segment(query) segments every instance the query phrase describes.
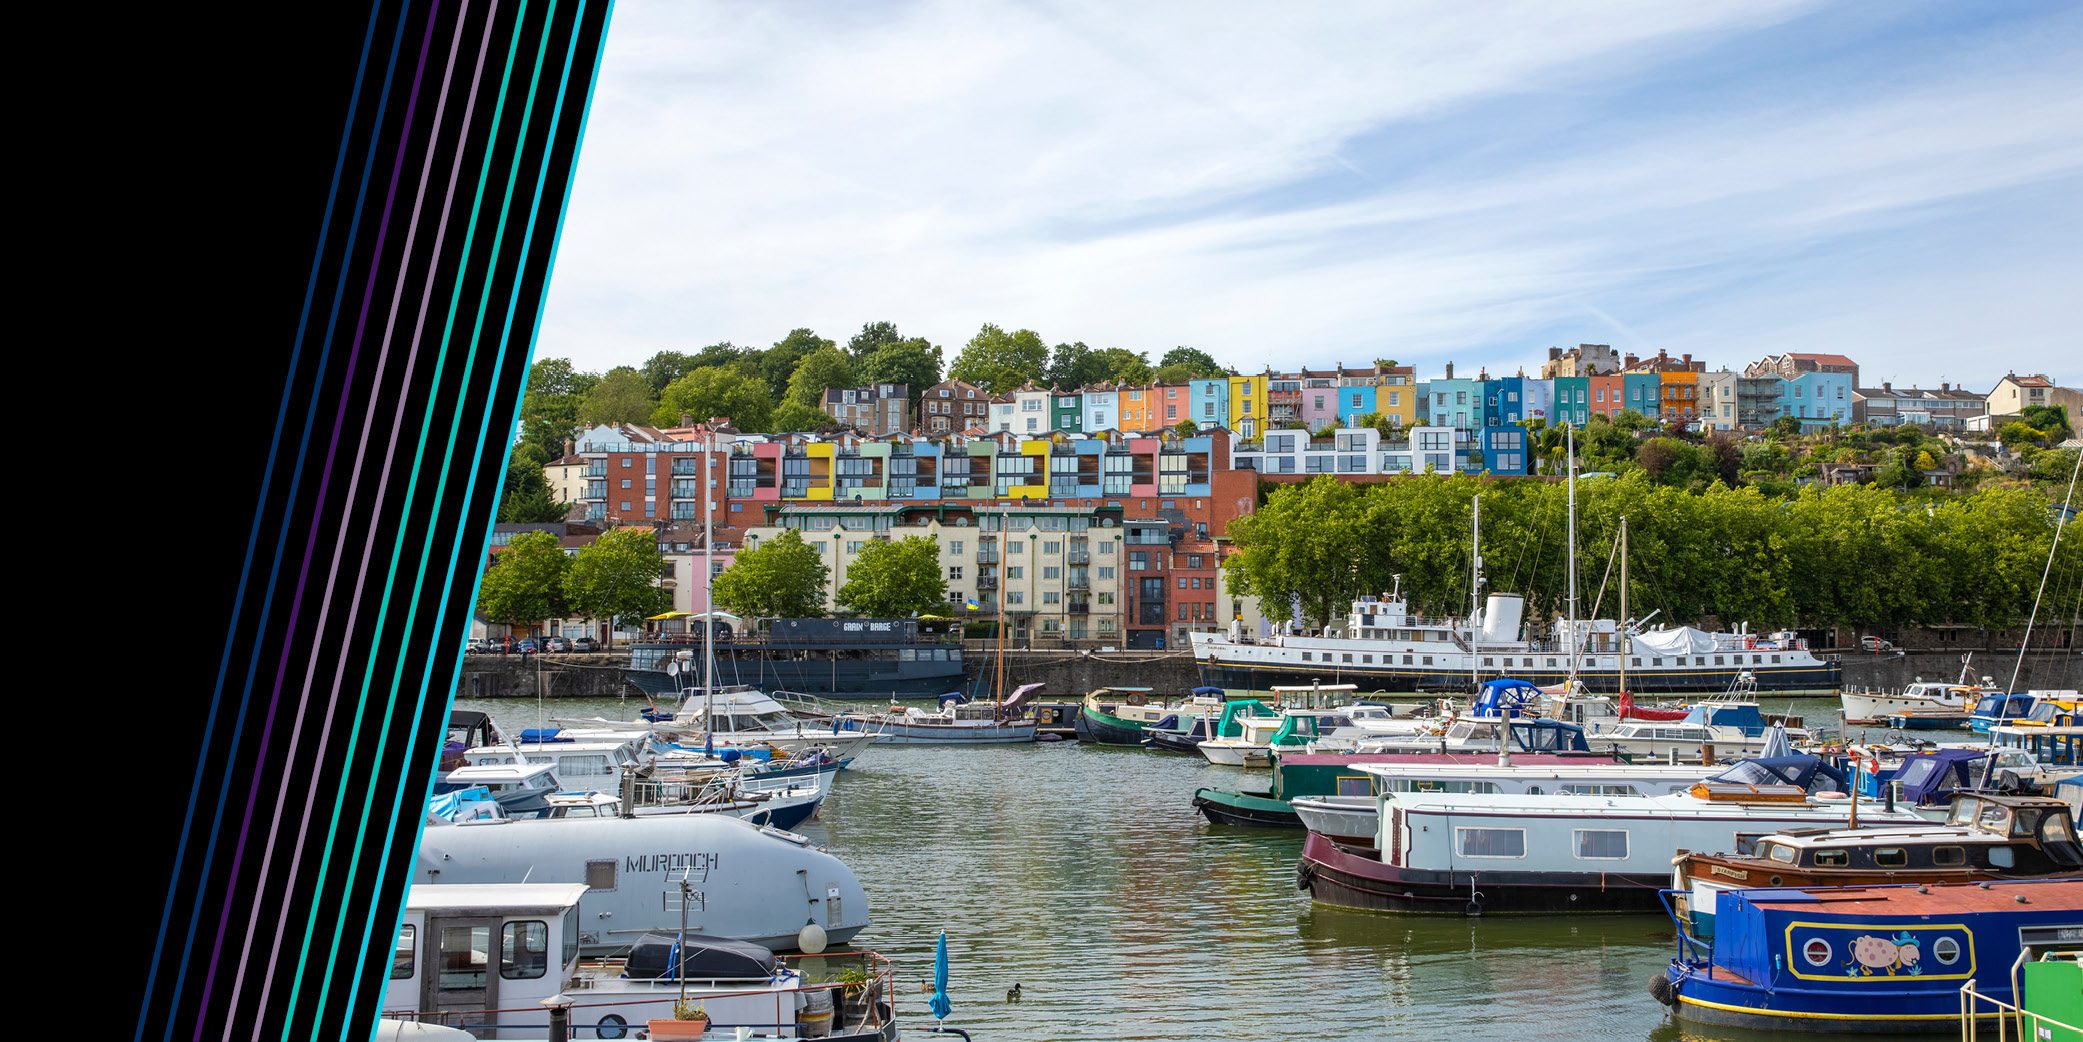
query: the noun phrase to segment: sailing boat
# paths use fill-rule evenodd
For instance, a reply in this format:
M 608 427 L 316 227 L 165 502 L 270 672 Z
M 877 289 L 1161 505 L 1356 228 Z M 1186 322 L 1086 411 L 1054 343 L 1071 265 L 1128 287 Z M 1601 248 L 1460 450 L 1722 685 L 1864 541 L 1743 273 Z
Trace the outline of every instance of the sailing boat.
M 971 698 L 958 689 L 938 696 L 938 707 L 933 711 L 892 702 L 883 713 L 843 713 L 840 719 L 862 729 L 875 731 L 883 743 L 960 745 L 1028 743 L 1036 741 L 1038 724 L 1025 706 L 1045 685 L 1038 683 L 1022 685 L 1009 696 L 1004 695 L 1004 600 L 1001 592 L 998 602 L 994 696 L 990 704 Z M 1001 517 L 1010 518 L 1007 510 Z

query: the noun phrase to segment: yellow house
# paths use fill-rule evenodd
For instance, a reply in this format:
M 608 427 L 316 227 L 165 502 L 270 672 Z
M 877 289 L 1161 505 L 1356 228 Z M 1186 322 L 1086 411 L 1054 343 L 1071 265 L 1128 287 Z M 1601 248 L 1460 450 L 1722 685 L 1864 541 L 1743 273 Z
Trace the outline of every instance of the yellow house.
M 1266 414 L 1266 377 L 1262 374 L 1254 376 L 1229 376 L 1229 426 L 1242 440 L 1256 440 L 1263 436 Z

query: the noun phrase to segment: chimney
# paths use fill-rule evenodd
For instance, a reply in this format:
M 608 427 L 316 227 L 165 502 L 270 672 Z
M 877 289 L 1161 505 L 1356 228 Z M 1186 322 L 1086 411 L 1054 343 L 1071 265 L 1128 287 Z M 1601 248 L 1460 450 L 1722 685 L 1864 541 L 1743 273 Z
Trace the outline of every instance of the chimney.
M 567 438 L 564 442 L 564 455 L 568 457 L 574 454 L 575 446 L 573 439 Z
M 1951 386 L 1949 382 L 1942 382 L 1941 389 L 1944 392 L 1951 392 Z
M 683 427 L 692 426 L 693 421 L 690 414 L 683 412 L 680 416 L 679 426 Z
M 1891 382 L 1887 381 L 1883 381 L 1881 386 L 1884 391 L 1891 391 L 1892 387 Z
M 1637 356 L 1632 353 L 1627 353 L 1623 358 L 1623 368 L 1632 368 L 1637 365 L 1639 360 Z
M 1551 361 L 1560 360 L 1562 352 L 1560 348 L 1551 346 L 1549 350 L 1549 358 Z
M 1689 371 L 1692 369 L 1692 356 L 1689 352 L 1682 355 L 1682 363 L 1685 369 Z
M 1445 366 L 1445 379 L 1453 380 L 1454 366 L 1453 362 L 1449 361 Z

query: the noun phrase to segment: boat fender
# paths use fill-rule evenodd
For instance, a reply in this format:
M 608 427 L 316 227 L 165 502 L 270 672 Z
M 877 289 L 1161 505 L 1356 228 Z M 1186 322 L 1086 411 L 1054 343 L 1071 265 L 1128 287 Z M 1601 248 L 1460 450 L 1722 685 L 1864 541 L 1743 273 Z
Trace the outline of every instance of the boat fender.
M 1675 1005 L 1675 994 L 1667 972 L 1658 972 L 1651 975 L 1648 984 L 1648 989 L 1651 996 L 1661 1004 L 1668 1007 Z
M 1299 891 L 1308 892 L 1311 888 L 1311 883 L 1315 874 L 1314 865 L 1307 861 L 1300 861 L 1297 867 L 1297 887 Z
M 1470 917 L 1478 917 L 1482 915 L 1482 906 L 1480 901 L 1472 899 L 1466 903 L 1465 910 L 1465 914 Z

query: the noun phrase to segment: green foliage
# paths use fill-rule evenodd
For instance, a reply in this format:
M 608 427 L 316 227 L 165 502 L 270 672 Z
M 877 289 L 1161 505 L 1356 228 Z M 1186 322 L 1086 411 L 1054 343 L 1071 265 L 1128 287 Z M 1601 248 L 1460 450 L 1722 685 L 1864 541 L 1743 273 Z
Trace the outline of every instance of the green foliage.
M 902 342 L 903 338 L 895 324 L 887 321 L 864 323 L 860 332 L 849 339 L 846 349 L 857 359 L 864 358 L 887 346 Z
M 711 587 L 716 605 L 747 618 L 790 617 L 818 617 L 824 615 L 825 590 L 830 575 L 822 554 L 805 543 L 797 530 L 787 529 L 758 547 L 738 553 L 733 564 L 715 577 Z
M 552 358 L 533 363 L 520 410 L 520 432 L 522 441 L 536 444 L 552 458 L 561 455 L 564 441 L 574 433 L 578 423 L 577 415 L 579 404 L 598 378 L 593 374 L 576 372 L 568 359 Z
M 1657 423 L 1634 409 L 1626 409 L 1611 421 L 1614 426 L 1620 430 L 1630 434 L 1655 427 Z
M 927 388 L 941 381 L 942 350 L 922 337 L 886 343 L 860 358 L 855 367 L 862 385 L 888 383 L 909 385 L 911 399 L 915 404 Z
M 807 405 L 788 399 L 772 413 L 768 425 L 772 433 L 811 432 L 838 422 L 829 412 L 820 407 Z
M 1778 438 L 1791 438 L 1799 435 L 1801 427 L 1799 420 L 1791 416 L 1783 416 L 1775 420 L 1770 429 L 1771 435 Z
M 1135 385 L 1152 383 L 1153 373 L 1146 353 L 1132 352 L 1122 348 L 1108 348 L 1095 353 L 1107 364 L 1107 379 L 1113 382 Z
M 654 534 L 644 530 L 626 529 L 606 533 L 579 551 L 562 579 L 567 599 L 574 613 L 595 619 L 613 619 L 618 628 L 638 628 L 645 618 L 672 609 L 672 594 L 657 584 L 666 566 Z
M 2051 450 L 2040 453 L 2032 460 L 2028 473 L 2033 479 L 2052 482 L 2067 482 L 2076 474 L 2078 450 L 2063 450 Z
M 826 346 L 804 356 L 797 365 L 788 383 L 786 401 L 805 406 L 822 408 L 827 390 L 833 388 L 844 389 L 858 387 L 852 356 L 835 346 Z
M 1192 378 L 1208 379 L 1225 376 L 1226 372 L 1210 355 L 1198 349 L 1181 345 L 1169 351 L 1160 359 L 1158 364 L 1161 369 L 1182 365 L 1188 367 Z
M 1072 390 L 1099 383 L 1107 382 L 1110 378 L 1110 370 L 1106 358 L 1083 343 L 1079 342 L 1072 344 L 1057 344 L 1044 374 L 1045 380 L 1064 390 Z
M 977 385 L 994 395 L 1004 394 L 1043 376 L 1048 350 L 1039 335 L 1030 330 L 1007 333 L 998 326 L 986 323 L 965 346 L 948 370 L 949 378 Z
M 541 464 L 529 461 L 532 457 L 541 455 L 540 449 L 532 445 L 523 445 L 515 450 L 515 459 L 509 464 L 502 492 L 501 505 L 496 519 L 504 523 L 544 523 L 562 521 L 569 505 L 556 502 Z M 534 450 L 526 453 L 523 457 L 523 450 Z
M 741 349 L 726 341 L 710 346 L 692 355 L 673 351 L 662 351 L 653 355 L 639 370 L 651 387 L 654 400 L 671 383 L 697 369 L 718 366 L 746 367 L 754 365 L 758 352 L 748 349 Z
M 874 540 L 866 543 L 847 569 L 846 581 L 835 597 L 838 604 L 862 616 L 877 618 L 898 618 L 947 608 L 947 587 L 939 563 L 939 541 L 923 536 L 909 536 L 895 541 Z
M 2020 411 L 2024 421 L 2033 429 L 2038 430 L 2049 443 L 2057 443 L 2068 438 L 2072 432 L 2066 407 L 2059 405 L 2034 405 L 2025 407 Z
M 1968 494 L 1927 499 L 1876 486 L 1801 487 L 1773 479 L 1738 489 L 1714 482 L 1698 493 L 1654 482 L 1645 471 L 1578 486 L 1581 604 L 1586 614 L 1616 610 L 1618 569 L 1607 570 L 1622 515 L 1630 529 L 1631 610 L 1639 616 L 1661 608 L 1663 618 L 1690 622 L 1706 616 L 1765 627 L 1847 624 L 1863 627 L 1951 623 L 1994 629 L 2017 625 L 2029 611 L 2054 530 L 2046 494 L 2021 488 L 1984 486 Z M 1415 478 L 1355 487 L 1325 476 L 1306 484 L 1274 486 L 1260 509 L 1230 526 L 1238 551 L 1224 566 L 1231 592 L 1261 597 L 1267 615 L 1280 618 L 1292 604 L 1315 625 L 1340 618 L 1354 595 L 1390 590 L 1398 574 L 1417 614 L 1442 615 L 1467 612 L 1470 503 L 1482 495 L 1483 545 L 1490 590 L 1523 592 L 1534 617 L 1559 615 L 1567 601 L 1566 488 L 1561 482 L 1491 481 L 1464 476 Z M 2083 540 L 2064 539 L 2058 569 L 2083 570 Z
M 537 531 L 520 534 L 498 553 L 480 581 L 477 605 L 479 612 L 491 621 L 518 626 L 569 615 L 563 580 L 571 562 L 560 547 L 558 538 L 550 533 Z
M 2045 433 L 2020 421 L 2013 421 L 2004 425 L 1999 432 L 1999 441 L 2006 447 L 2014 449 L 2024 445 L 2030 445 L 2044 441 L 2047 437 Z
M 768 431 L 773 404 L 768 385 L 759 377 L 736 368 L 710 367 L 696 370 L 676 380 L 666 388 L 653 415 L 652 426 L 676 427 L 683 413 L 699 423 L 715 417 L 728 417 L 741 431 Z
M 800 360 L 821 349 L 836 346 L 833 341 L 819 337 L 809 328 L 796 328 L 767 351 L 760 354 L 757 364 L 758 376 L 771 388 L 787 388 Z
M 623 423 L 642 424 L 651 419 L 656 407 L 656 401 L 649 381 L 637 370 L 624 365 L 610 370 L 587 392 L 577 409 L 577 419 L 580 426 L 589 427 L 602 424 Z
M 1192 368 L 1184 364 L 1161 365 L 1152 371 L 1152 379 L 1154 383 L 1171 384 L 1186 384 L 1195 377 Z
M 1191 419 L 1186 419 L 1180 421 L 1172 427 L 1173 431 L 1182 437 L 1186 437 L 1196 435 L 1200 429 L 1197 422 Z

